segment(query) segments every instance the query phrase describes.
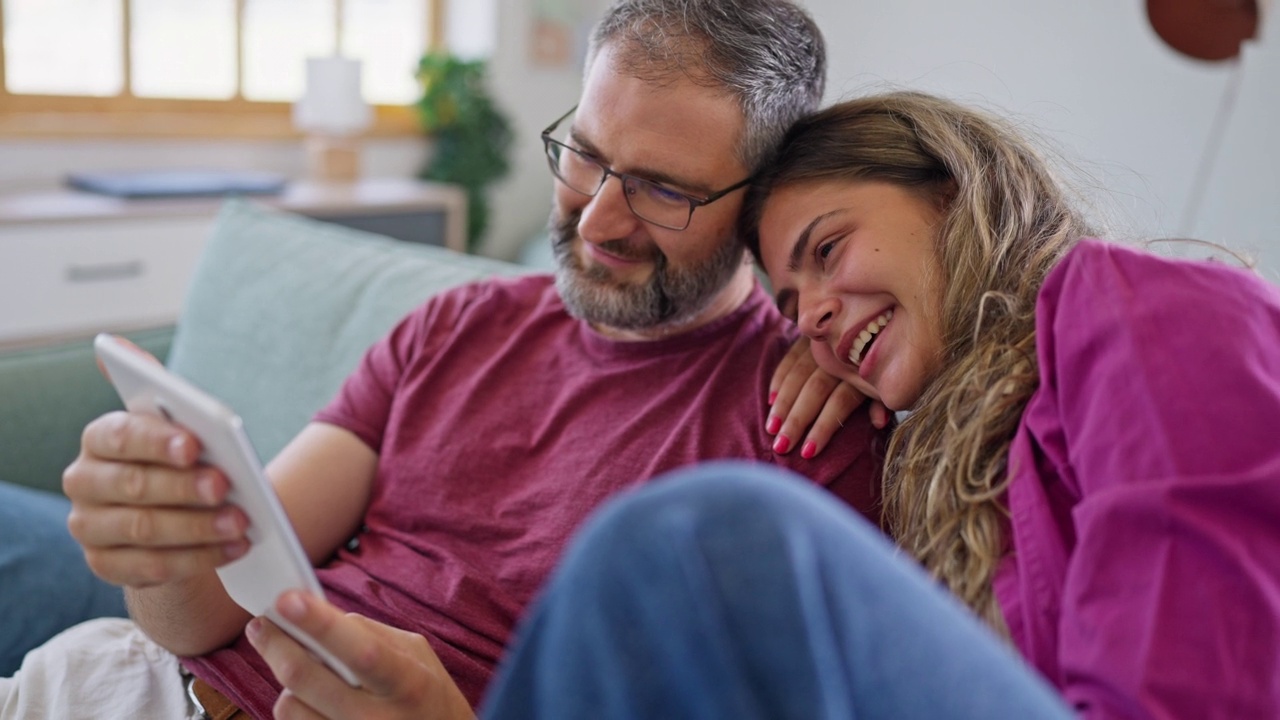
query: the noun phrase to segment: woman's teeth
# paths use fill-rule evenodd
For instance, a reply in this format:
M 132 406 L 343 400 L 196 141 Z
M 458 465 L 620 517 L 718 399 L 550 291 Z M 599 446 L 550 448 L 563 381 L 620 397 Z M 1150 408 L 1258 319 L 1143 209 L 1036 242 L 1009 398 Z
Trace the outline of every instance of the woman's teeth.
M 850 350 L 848 359 L 855 367 L 859 366 L 866 352 L 879 332 L 885 327 L 892 318 L 894 312 L 890 309 L 874 319 L 863 329 L 855 339 Z

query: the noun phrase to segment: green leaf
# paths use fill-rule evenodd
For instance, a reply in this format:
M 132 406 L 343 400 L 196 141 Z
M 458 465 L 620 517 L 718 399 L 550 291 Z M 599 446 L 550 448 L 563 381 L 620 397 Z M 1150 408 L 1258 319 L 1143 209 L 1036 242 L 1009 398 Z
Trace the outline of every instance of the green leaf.
M 419 178 L 460 185 L 468 194 L 468 251 L 474 251 L 488 225 L 489 206 L 484 195 L 485 188 L 509 172 L 509 155 L 513 134 L 509 120 L 487 92 L 487 64 L 481 60 L 464 61 L 447 53 L 433 52 L 421 57 L 417 73 L 423 92 L 417 106 L 422 129 L 434 139 L 434 151 L 419 173 Z

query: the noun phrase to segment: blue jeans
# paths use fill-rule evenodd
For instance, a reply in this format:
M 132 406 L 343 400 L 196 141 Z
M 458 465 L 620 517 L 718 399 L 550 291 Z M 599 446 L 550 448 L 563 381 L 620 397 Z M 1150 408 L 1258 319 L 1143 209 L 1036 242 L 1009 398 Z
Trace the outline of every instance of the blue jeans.
M 897 551 L 877 529 L 810 483 L 773 468 L 742 463 L 716 463 L 674 474 L 611 503 L 586 525 L 524 622 L 482 708 L 483 718 L 637 718 L 795 718 L 812 719 L 1071 718 L 1059 695 L 966 609 Z
M 70 506 L 66 499 L 56 495 L 0 482 L 0 677 L 9 677 L 18 669 L 25 654 L 59 632 L 79 622 L 97 617 L 126 615 L 122 590 L 97 579 L 86 565 L 80 546 L 71 537 L 65 525 Z

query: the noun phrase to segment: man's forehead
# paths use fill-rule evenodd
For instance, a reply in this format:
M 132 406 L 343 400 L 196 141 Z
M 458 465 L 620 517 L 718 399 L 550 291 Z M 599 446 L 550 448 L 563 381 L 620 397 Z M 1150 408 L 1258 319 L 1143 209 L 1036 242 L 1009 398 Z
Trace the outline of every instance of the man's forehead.
M 657 81 L 620 70 L 605 50 L 588 74 L 577 110 L 571 117 L 570 133 L 620 171 L 633 171 L 642 166 L 660 164 L 663 171 L 710 184 L 722 183 L 725 175 L 740 176 L 746 172 L 736 152 L 746 122 L 739 103 L 726 92 L 689 80 L 686 76 L 664 77 Z

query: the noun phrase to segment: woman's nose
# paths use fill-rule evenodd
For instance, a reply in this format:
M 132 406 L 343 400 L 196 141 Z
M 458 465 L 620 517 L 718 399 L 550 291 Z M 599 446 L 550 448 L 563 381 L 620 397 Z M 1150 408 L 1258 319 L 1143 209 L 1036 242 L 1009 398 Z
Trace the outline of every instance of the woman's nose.
M 811 303 L 804 303 L 802 298 L 800 311 L 798 317 L 798 326 L 802 333 L 814 339 L 824 338 L 830 330 L 833 320 L 839 309 L 839 302 L 833 298 L 823 298 Z

